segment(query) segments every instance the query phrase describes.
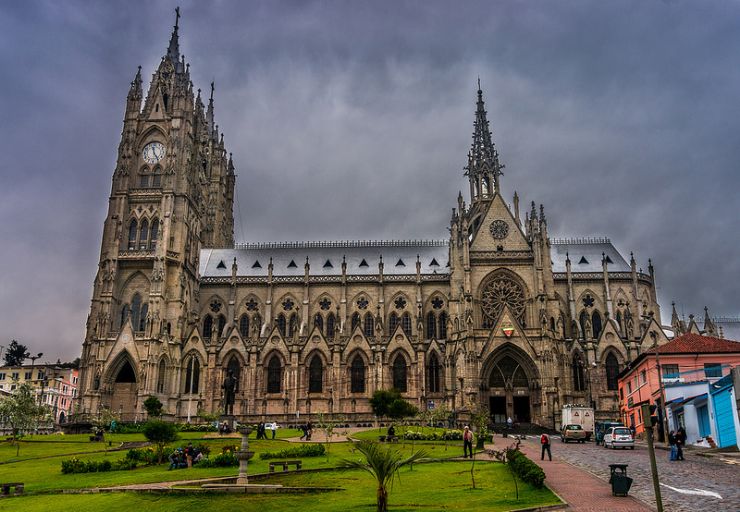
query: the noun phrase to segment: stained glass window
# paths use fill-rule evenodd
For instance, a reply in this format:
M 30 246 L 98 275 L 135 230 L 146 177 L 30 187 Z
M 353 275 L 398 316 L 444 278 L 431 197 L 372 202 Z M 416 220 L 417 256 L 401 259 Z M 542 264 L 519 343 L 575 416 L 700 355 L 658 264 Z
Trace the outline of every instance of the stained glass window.
M 356 355 L 353 360 L 350 368 L 351 374 L 351 393 L 365 393 L 365 367 L 363 359 L 358 355 Z
M 407 368 L 405 358 L 400 354 L 396 356 L 392 367 L 393 385 L 394 388 L 403 393 L 407 392 Z
M 269 360 L 267 371 L 267 393 L 281 393 L 282 369 L 282 365 L 279 357 L 276 355 Z
M 309 393 L 321 393 L 323 389 L 323 365 L 321 359 L 317 354 L 312 359 L 309 366 Z

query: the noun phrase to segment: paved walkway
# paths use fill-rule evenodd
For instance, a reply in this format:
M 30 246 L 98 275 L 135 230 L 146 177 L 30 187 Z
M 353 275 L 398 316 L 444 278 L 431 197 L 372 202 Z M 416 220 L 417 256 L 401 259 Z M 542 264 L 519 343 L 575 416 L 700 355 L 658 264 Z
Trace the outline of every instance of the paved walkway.
M 531 440 L 521 442 L 520 449 L 545 471 L 546 477 L 545 483 L 564 500 L 569 504 L 568 510 L 583 512 L 649 512 L 654 510 L 642 502 L 630 496 L 626 497 L 616 497 L 612 495 L 610 484 L 593 475 L 566 462 L 556 455 L 552 460 L 540 461 L 540 445 Z

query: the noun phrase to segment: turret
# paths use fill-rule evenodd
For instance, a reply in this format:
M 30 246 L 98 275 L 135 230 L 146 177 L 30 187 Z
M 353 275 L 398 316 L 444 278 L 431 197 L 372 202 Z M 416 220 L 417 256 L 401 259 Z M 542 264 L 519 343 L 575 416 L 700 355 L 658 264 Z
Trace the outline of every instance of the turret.
M 471 194 L 471 203 L 490 200 L 494 194 L 499 192 L 499 177 L 503 174 L 502 170 L 504 166 L 500 164 L 498 154 L 493 143 L 479 79 L 478 85 L 476 111 L 475 115 L 473 139 L 471 148 L 468 154 L 468 163 L 465 169 L 465 175 L 469 178 Z

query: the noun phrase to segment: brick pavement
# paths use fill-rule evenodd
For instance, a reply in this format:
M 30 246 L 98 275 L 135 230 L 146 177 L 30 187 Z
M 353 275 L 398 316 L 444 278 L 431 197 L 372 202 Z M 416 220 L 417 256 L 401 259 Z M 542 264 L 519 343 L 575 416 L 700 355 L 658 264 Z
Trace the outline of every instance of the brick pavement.
M 530 440 L 521 442 L 520 449 L 543 469 L 546 475 L 546 484 L 565 501 L 569 504 L 568 510 L 582 512 L 650 512 L 654 510 L 642 502 L 630 496 L 626 497 L 616 497 L 612 495 L 611 485 L 590 473 L 578 468 L 558 457 L 557 452 L 552 460 L 540 461 L 540 445 Z

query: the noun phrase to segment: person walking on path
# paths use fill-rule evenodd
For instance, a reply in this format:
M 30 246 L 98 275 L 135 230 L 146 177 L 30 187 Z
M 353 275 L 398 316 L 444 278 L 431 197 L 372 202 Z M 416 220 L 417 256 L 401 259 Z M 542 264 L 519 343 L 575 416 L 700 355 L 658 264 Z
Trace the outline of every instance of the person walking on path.
M 685 461 L 683 453 L 683 447 L 686 441 L 686 434 L 684 428 L 680 427 L 677 431 L 675 435 L 677 453 L 676 460 Z
M 467 425 L 464 428 L 463 436 L 464 454 L 464 458 L 468 458 L 468 451 L 472 459 L 473 455 L 473 447 L 472 449 L 473 434 Z
M 540 438 L 541 446 L 541 460 L 544 460 L 545 453 L 546 451 L 550 462 L 552 460 L 550 438 L 547 433 L 543 433 Z
M 670 454 L 669 461 L 676 461 L 678 456 L 678 450 L 676 442 L 676 436 L 675 431 L 671 430 L 668 436 L 668 442 L 670 446 Z

